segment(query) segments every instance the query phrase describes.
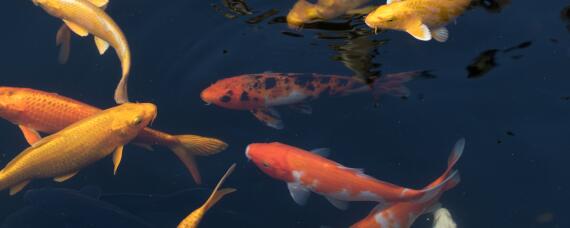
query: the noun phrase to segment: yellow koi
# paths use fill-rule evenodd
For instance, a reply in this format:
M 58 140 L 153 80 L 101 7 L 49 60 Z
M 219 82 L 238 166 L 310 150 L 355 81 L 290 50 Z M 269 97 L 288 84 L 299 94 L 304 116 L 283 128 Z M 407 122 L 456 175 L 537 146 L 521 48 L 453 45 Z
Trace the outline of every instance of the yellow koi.
M 38 141 L 18 155 L 0 171 L 0 190 L 10 188 L 10 196 L 22 190 L 32 179 L 52 178 L 59 183 L 69 179 L 75 175 L 83 168 L 113 153 L 114 172 L 116 172 L 122 157 L 123 145 L 130 141 L 155 118 L 157 113 L 155 105 L 148 103 L 135 104 L 127 103 L 103 111 L 97 114 L 77 122 L 62 130 Z
M 388 29 L 404 31 L 408 33 L 417 39 L 424 41 L 428 41 L 434 39 L 440 42 L 444 42 L 448 39 L 449 33 L 445 25 L 457 17 L 461 15 L 470 4 L 472 0 L 388 0 L 386 5 L 380 6 L 365 18 L 365 23 L 374 30 L 381 29 Z
M 234 163 L 226 172 L 220 180 L 214 189 L 212 193 L 205 203 L 199 208 L 195 210 L 189 215 L 179 223 L 178 228 L 197 228 L 201 220 L 204 215 L 209 209 L 226 195 L 235 191 L 237 189 L 230 188 L 226 188 L 218 190 L 220 186 L 224 183 L 225 179 L 234 171 L 236 165 Z
M 123 33 L 119 27 L 110 16 L 107 15 L 103 9 L 107 4 L 109 0 L 32 0 L 34 4 L 41 7 L 49 14 L 55 17 L 62 19 L 66 26 L 72 31 L 78 35 L 84 37 L 90 34 L 94 34 L 94 40 L 100 54 L 104 54 L 110 45 L 114 48 L 121 62 L 122 72 L 122 76 L 115 91 L 115 101 L 120 104 L 128 102 L 127 85 L 127 81 L 130 70 L 131 60 L 131 55 L 127 41 Z M 58 37 L 58 44 L 64 44 Z M 60 55 L 60 61 L 65 58 Z
M 286 19 L 289 26 L 295 28 L 307 23 L 333 19 L 343 15 L 352 14 L 366 14 L 375 9 L 369 7 L 359 8 L 371 0 L 320 0 L 316 3 L 311 3 L 306 0 L 299 0 L 289 12 Z

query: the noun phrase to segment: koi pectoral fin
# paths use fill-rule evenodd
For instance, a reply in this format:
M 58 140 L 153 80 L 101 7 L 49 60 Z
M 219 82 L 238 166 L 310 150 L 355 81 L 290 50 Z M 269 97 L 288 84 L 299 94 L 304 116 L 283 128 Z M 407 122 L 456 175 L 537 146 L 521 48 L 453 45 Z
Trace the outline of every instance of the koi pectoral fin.
M 21 130 L 27 142 L 31 145 L 35 144 L 37 141 L 41 140 L 42 137 L 40 136 L 38 132 L 33 129 L 20 125 L 17 126 L 21 129 Z
M 298 183 L 287 183 L 287 186 L 289 190 L 291 196 L 296 203 L 300 205 L 305 205 L 310 195 L 310 190 Z
M 10 196 L 14 195 L 21 191 L 30 181 L 28 180 L 26 181 L 20 182 L 20 183 L 11 187 L 9 193 Z
M 408 26 L 410 27 L 406 29 L 407 34 L 408 33 L 414 37 L 419 40 L 426 41 L 428 41 L 432 39 L 432 36 L 429 28 L 424 24 L 420 22 L 419 24 L 412 26 Z
M 68 61 L 70 53 L 71 32 L 67 25 L 63 24 L 58 31 L 56 35 L 56 46 L 59 46 L 60 48 L 59 52 L 58 61 L 60 64 L 64 64 Z
M 107 51 L 109 47 L 109 43 L 106 41 L 96 36 L 94 36 L 94 39 L 95 43 L 100 55 L 102 55 Z
M 277 129 L 283 129 L 284 125 L 282 121 L 279 113 L 273 108 L 258 108 L 260 109 L 255 109 L 251 110 L 251 112 L 258 120 L 263 122 L 264 123 L 268 126 Z
M 117 148 L 113 155 L 114 171 L 114 175 L 116 175 L 116 173 L 120 164 L 122 158 L 123 148 L 124 146 L 122 145 L 118 147 Z
M 75 176 L 78 172 L 75 172 L 61 176 L 57 177 L 54 178 L 54 181 L 59 182 L 63 182 L 70 179 Z
M 72 31 L 78 35 L 82 37 L 84 37 L 88 35 L 89 33 L 87 30 L 82 27 L 78 25 L 73 22 L 67 20 L 63 20 L 64 22 L 67 26 Z

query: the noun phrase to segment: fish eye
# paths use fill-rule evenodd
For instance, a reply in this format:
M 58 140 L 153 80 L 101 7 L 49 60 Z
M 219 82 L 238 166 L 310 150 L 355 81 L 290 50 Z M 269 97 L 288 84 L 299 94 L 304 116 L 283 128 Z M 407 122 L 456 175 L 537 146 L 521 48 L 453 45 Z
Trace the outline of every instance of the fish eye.
M 132 124 L 133 122 L 133 125 L 137 126 L 137 125 L 141 124 L 143 120 L 142 117 L 138 116 L 133 120 Z
M 263 166 L 266 168 L 269 168 L 270 166 L 267 162 L 263 162 Z

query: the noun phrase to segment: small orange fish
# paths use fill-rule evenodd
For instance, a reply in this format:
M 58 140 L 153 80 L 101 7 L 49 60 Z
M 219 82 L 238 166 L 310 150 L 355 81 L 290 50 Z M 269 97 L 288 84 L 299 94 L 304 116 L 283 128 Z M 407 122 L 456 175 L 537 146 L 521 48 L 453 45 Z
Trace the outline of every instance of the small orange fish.
M 296 28 L 304 24 L 325 20 L 333 19 L 343 15 L 352 14 L 366 14 L 373 10 L 376 7 L 367 7 L 359 8 L 371 0 L 320 0 L 316 3 L 311 3 L 306 0 L 299 0 L 289 12 L 286 19 L 289 26 L 293 28 Z
M 101 55 L 104 54 L 110 45 L 114 48 L 121 62 L 122 72 L 122 76 L 115 91 L 115 100 L 118 104 L 128 102 L 127 87 L 127 82 L 131 64 L 131 55 L 127 41 L 123 33 L 117 24 L 105 12 L 102 8 L 107 5 L 109 0 L 32 0 L 34 4 L 41 7 L 49 14 L 62 20 L 69 29 L 78 35 L 84 37 L 91 33 L 94 35 L 95 43 Z M 60 29 L 62 38 L 58 38 L 57 43 L 61 45 L 65 44 L 66 33 Z M 65 56 L 60 53 L 60 60 L 66 59 Z M 68 48 L 63 45 L 62 48 Z
M 28 142 L 32 144 L 41 139 L 37 131 L 48 133 L 54 133 L 76 122 L 101 112 L 101 109 L 92 106 L 57 94 L 27 88 L 5 87 L 0 87 L 0 117 L 5 119 L 19 126 Z M 133 142 L 146 148 L 150 148 L 153 145 L 161 145 L 169 147 L 184 164 L 191 173 L 194 179 L 197 183 L 201 183 L 201 179 L 194 156 L 205 156 L 215 154 L 227 148 L 227 144 L 217 139 L 204 137 L 195 135 L 172 135 L 149 128 L 144 128 L 137 136 Z
M 472 0 L 388 0 L 386 5 L 381 6 L 365 17 L 365 23 L 370 27 L 374 29 L 389 29 L 405 31 L 417 39 L 424 41 L 428 41 L 433 38 L 437 41 L 444 42 L 448 39 L 449 33 L 445 26 L 447 24 L 463 13 L 470 4 Z
M 323 196 L 338 209 L 346 209 L 349 201 L 366 201 L 377 202 L 381 205 L 391 205 L 396 203 L 407 202 L 426 203 L 443 190 L 458 175 L 457 171 L 450 174 L 438 184 L 424 189 L 418 190 L 402 187 L 378 180 L 365 174 L 359 169 L 348 168 L 336 162 L 329 160 L 324 157 L 329 152 L 325 149 L 317 149 L 310 152 L 291 146 L 276 142 L 272 143 L 258 143 L 250 144 L 246 149 L 246 155 L 261 171 L 274 178 L 286 182 L 291 196 L 295 202 L 301 205 L 305 204 L 311 191 Z
M 429 199 L 423 202 L 409 202 L 397 203 L 385 208 L 384 205 L 380 205 L 373 210 L 366 218 L 351 226 L 351 228 L 409 228 L 420 215 L 427 213 L 435 212 L 440 206 L 438 202 L 444 192 L 456 186 L 460 180 L 459 175 L 455 175 L 453 179 L 446 184 L 443 188 Z M 424 188 L 428 189 L 439 185 L 453 173 L 453 168 L 461 156 L 465 145 L 465 139 L 460 139 L 454 147 L 448 161 L 448 166 L 443 175 Z
M 234 163 L 226 172 L 220 180 L 214 189 L 212 193 L 205 203 L 199 208 L 195 210 L 179 223 L 178 228 L 197 228 L 202 219 L 205 213 L 214 205 L 226 195 L 236 191 L 236 189 L 230 188 L 226 188 L 218 190 L 225 180 L 234 170 L 236 165 Z
M 75 175 L 83 168 L 113 153 L 114 172 L 116 172 L 122 158 L 123 146 L 130 141 L 156 117 L 156 106 L 149 103 L 134 104 L 129 102 L 103 111 L 77 122 L 65 128 L 60 131 L 38 141 L 15 157 L 0 172 L 0 190 L 10 188 L 10 196 L 20 191 L 33 179 L 52 178 L 59 183 L 69 179 Z
M 311 114 L 312 108 L 306 103 L 318 98 L 322 95 L 339 96 L 348 95 L 356 93 L 371 92 L 377 97 L 382 94 L 387 94 L 400 97 L 409 95 L 409 90 L 403 84 L 424 72 L 415 71 L 386 75 L 375 80 L 373 84 L 369 85 L 356 78 L 329 75 L 309 74 L 292 74 L 274 73 L 250 74 L 222 79 L 202 91 L 201 96 L 202 100 L 209 104 L 215 104 L 225 108 L 239 110 L 249 110 L 256 118 L 272 128 L 280 129 L 284 127 L 279 114 L 274 107 L 281 106 L 287 106 L 306 114 Z

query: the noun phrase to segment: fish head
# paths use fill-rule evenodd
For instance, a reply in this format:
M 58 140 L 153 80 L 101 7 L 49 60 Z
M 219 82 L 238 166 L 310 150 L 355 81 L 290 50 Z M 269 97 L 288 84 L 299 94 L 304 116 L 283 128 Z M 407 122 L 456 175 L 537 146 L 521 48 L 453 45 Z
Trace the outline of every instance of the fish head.
M 398 10 L 394 9 L 396 7 L 392 7 L 393 3 L 389 5 L 384 5 L 379 7 L 365 17 L 365 22 L 368 27 L 375 29 L 395 29 L 399 28 L 399 23 L 401 18 L 398 14 Z
M 293 181 L 292 171 L 288 165 L 287 156 L 290 151 L 291 146 L 288 146 L 284 144 L 274 142 L 272 143 L 254 143 L 247 146 L 245 153 L 246 157 L 250 160 L 262 171 L 273 178 L 289 182 Z
M 111 125 L 111 129 L 116 132 L 120 135 L 128 138 L 132 138 L 136 136 L 140 130 L 146 127 L 156 118 L 157 114 L 157 109 L 155 105 L 150 103 L 126 103 L 107 110 L 113 117 L 113 121 Z
M 249 98 L 248 90 L 250 89 L 252 84 L 255 80 L 253 77 L 243 76 L 239 76 L 235 77 L 227 78 L 218 81 L 202 91 L 200 96 L 202 100 L 208 104 L 214 104 L 221 107 L 232 109 L 237 109 L 239 110 L 248 109 L 247 105 L 252 102 Z
M 0 87 L 0 117 L 10 120 L 16 120 L 21 114 L 24 110 L 24 97 L 21 89 L 17 88 L 9 87 Z
M 309 23 L 316 22 L 323 19 L 319 15 L 316 5 L 309 2 L 305 0 L 299 0 L 293 7 L 289 12 L 286 18 L 288 23 L 289 27 L 295 29 L 300 27 L 304 24 Z

